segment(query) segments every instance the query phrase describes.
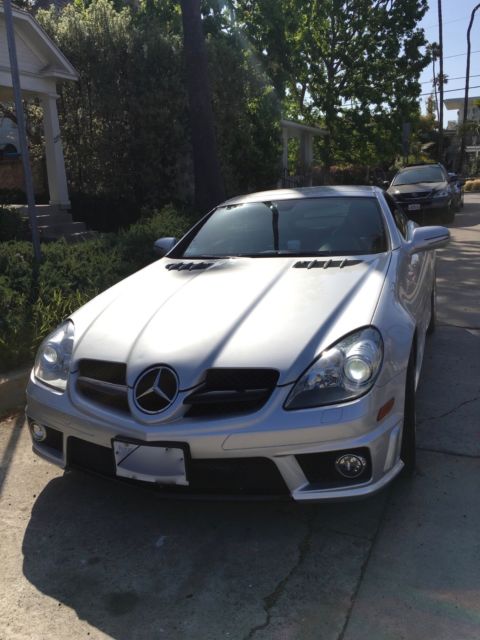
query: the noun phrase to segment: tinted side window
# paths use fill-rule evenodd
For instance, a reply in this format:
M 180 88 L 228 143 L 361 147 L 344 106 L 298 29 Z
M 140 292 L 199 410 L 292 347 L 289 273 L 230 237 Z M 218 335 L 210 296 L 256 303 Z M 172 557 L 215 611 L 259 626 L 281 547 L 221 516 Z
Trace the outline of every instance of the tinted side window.
M 408 219 L 403 211 L 393 199 L 387 193 L 385 195 L 386 200 L 394 219 L 395 223 L 401 234 L 403 238 L 407 239 L 407 231 Z

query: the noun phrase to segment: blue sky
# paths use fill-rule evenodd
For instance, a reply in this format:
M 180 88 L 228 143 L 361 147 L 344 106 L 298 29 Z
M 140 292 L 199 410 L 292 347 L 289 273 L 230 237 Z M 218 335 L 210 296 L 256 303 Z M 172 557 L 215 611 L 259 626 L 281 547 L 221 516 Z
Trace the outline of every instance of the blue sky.
M 444 88 L 445 92 L 444 98 L 462 97 L 464 94 L 466 66 L 466 55 L 467 47 L 467 30 L 470 18 L 471 12 L 479 0 L 442 0 L 443 16 L 444 66 L 444 73 L 450 78 Z M 470 66 L 470 96 L 480 96 L 480 8 L 475 15 L 475 19 L 471 34 L 472 52 Z M 429 0 L 430 7 L 421 23 L 428 40 L 438 42 L 438 17 L 437 0 Z M 432 89 L 432 65 L 428 66 L 421 75 L 422 93 L 429 93 Z M 446 127 L 448 120 L 457 120 L 456 110 L 444 110 L 444 120 Z M 422 110 L 424 110 L 427 96 L 421 96 L 422 104 Z

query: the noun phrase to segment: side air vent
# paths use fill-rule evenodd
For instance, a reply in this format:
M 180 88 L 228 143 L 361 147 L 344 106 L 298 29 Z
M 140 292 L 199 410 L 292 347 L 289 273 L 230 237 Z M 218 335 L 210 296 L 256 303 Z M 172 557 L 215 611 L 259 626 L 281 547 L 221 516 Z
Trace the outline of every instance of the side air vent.
M 180 262 L 178 263 L 173 263 L 167 264 L 165 268 L 170 271 L 188 271 L 203 270 L 215 264 L 211 262 Z
M 328 259 L 326 260 L 320 260 L 302 261 L 296 262 L 292 268 L 303 269 L 321 268 L 326 269 L 332 267 L 342 268 L 344 267 L 353 266 L 361 263 L 364 261 L 360 260 L 345 259 L 339 260 Z
M 257 411 L 267 402 L 278 380 L 279 375 L 278 371 L 269 369 L 210 369 L 206 375 L 205 382 L 184 400 L 184 404 L 190 406 L 185 415 L 189 417 L 200 416 L 224 416 Z

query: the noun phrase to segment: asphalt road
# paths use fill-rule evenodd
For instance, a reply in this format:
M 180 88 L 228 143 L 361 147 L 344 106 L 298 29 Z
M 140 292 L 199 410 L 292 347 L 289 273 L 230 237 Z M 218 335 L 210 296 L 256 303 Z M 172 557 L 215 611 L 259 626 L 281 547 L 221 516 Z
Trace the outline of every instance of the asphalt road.
M 32 455 L 22 415 L 12 415 L 0 424 L 0 640 L 48 640 L 113 638 L 117 640 L 218 640 L 311 640 L 479 640 L 480 632 L 480 196 L 466 196 L 466 206 L 452 227 L 453 243 L 439 254 L 438 285 L 438 330 L 429 340 L 418 395 L 418 469 L 414 479 L 397 481 L 389 490 L 367 501 L 324 506 L 283 503 L 168 502 L 160 500 L 154 492 L 73 472 L 65 474 Z

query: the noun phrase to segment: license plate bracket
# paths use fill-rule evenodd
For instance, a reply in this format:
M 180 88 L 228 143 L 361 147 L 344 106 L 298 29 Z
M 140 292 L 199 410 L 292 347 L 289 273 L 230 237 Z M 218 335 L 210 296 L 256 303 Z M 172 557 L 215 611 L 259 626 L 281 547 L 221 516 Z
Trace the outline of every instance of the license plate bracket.
M 114 456 L 116 475 L 120 477 L 154 483 L 162 485 L 171 485 L 188 486 L 188 472 L 189 449 L 185 443 L 169 442 L 158 442 L 148 443 L 135 440 L 120 438 L 115 438 L 111 441 Z

